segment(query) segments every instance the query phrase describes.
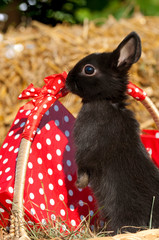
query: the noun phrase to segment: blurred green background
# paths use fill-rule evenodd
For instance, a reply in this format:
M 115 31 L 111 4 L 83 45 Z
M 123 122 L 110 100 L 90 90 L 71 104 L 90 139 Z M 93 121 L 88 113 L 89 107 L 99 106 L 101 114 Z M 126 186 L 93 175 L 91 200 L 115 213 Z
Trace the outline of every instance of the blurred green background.
M 20 0 L 0 0 L 0 20 L 1 26 L 3 22 L 3 32 L 7 29 L 8 25 L 12 24 L 16 26 L 20 23 L 28 24 L 32 19 L 54 26 L 59 23 L 67 22 L 73 24 L 78 23 L 82 23 L 86 18 L 90 20 L 94 20 L 95 19 L 98 24 L 102 23 L 109 15 L 113 15 L 117 19 L 131 17 L 135 12 L 140 12 L 144 15 L 154 16 L 159 14 L 159 0 L 26 0 L 28 1 Z

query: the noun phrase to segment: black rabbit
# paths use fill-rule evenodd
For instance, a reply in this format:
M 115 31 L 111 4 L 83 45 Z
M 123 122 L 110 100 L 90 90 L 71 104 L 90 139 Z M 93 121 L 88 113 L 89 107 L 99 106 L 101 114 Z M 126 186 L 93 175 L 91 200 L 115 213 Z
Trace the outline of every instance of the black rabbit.
M 103 53 L 94 53 L 85 57 L 76 64 L 74 68 L 70 71 L 66 80 L 66 85 L 69 90 L 82 98 L 83 105 L 78 115 L 74 128 L 74 137 L 76 149 L 76 155 L 75 157 L 78 169 L 78 178 L 76 183 L 77 187 L 84 188 L 89 182 L 101 210 L 101 216 L 108 221 L 108 230 L 112 230 L 115 234 L 125 226 L 131 226 L 125 229 L 134 233 L 140 227 L 149 227 L 150 215 L 153 211 L 152 218 L 152 227 L 159 227 L 159 171 L 150 158 L 140 139 L 139 130 L 139 125 L 134 116 L 133 112 L 128 109 L 125 101 L 127 98 L 126 92 L 128 81 L 128 71 L 133 63 L 137 62 L 141 54 L 141 44 L 139 36 L 134 31 L 125 38 L 113 52 Z M 155 197 L 155 201 L 152 208 L 153 197 Z

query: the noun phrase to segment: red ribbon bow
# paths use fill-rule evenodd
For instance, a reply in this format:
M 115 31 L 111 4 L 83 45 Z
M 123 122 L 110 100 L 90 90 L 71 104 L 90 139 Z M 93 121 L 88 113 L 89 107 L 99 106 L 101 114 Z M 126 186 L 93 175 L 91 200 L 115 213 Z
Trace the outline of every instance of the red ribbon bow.
M 44 79 L 45 83 L 45 85 L 41 88 L 35 88 L 33 84 L 31 84 L 20 94 L 18 99 L 27 99 L 31 98 L 35 98 L 24 106 L 25 107 L 23 108 L 28 110 L 26 114 L 27 116 L 28 114 L 28 119 L 25 125 L 24 131 L 23 132 L 22 137 L 30 141 L 33 141 L 33 138 L 36 133 L 37 128 L 40 122 L 42 117 L 44 114 L 57 99 L 64 96 L 69 92 L 66 91 L 65 84 L 65 83 L 67 75 L 66 71 L 61 74 L 56 74 L 49 76 Z

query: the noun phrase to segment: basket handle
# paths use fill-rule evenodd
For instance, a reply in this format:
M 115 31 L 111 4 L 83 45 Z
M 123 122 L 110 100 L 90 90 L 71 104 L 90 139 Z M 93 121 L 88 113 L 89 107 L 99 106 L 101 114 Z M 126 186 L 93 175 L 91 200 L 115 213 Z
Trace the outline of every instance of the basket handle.
M 145 91 L 144 91 L 140 88 L 138 87 L 134 84 L 130 82 L 129 83 L 127 89 L 127 93 L 135 99 L 141 102 L 145 107 L 148 111 L 152 117 L 158 129 L 159 129 L 159 112 L 155 105 L 154 104 L 151 100 L 147 95 Z
M 27 131 L 28 129 L 28 123 L 26 123 L 26 125 L 23 133 L 19 151 L 16 168 L 16 172 L 14 189 L 14 193 L 12 209 L 11 221 L 10 232 L 10 236 L 12 237 L 14 236 L 18 238 L 22 237 L 24 239 L 30 239 L 27 235 L 24 224 L 24 213 L 23 200 L 25 181 L 25 177 L 29 155 L 31 144 L 33 140 L 34 136 L 33 131 L 35 131 L 39 122 L 40 122 L 42 116 L 47 109 L 41 111 L 42 113 L 38 119 L 38 123 L 34 124 L 34 128 L 31 132 Z M 159 130 L 159 112 L 155 106 L 147 95 L 144 91 L 133 84 L 129 82 L 127 89 L 127 93 L 133 97 L 137 100 L 141 101 L 142 103 L 150 113 L 154 120 Z M 58 97 L 59 97 L 66 94 L 61 92 L 62 89 L 60 89 L 60 93 Z M 32 87 L 34 86 L 30 86 L 30 92 L 29 97 L 32 92 Z M 32 113 L 29 117 L 29 121 L 26 122 L 29 122 L 32 118 Z M 63 75 L 65 81 L 66 75 L 66 74 Z M 45 88 L 43 92 L 44 93 L 46 93 Z M 49 101 L 48 97 L 46 101 Z M 45 99 L 44 97 L 43 102 Z M 36 90 L 39 91 L 39 89 Z M 39 100 L 38 103 L 40 103 Z M 52 75 L 51 78 L 52 80 Z M 59 80 L 58 83 L 59 85 Z M 27 91 L 28 93 L 28 88 Z

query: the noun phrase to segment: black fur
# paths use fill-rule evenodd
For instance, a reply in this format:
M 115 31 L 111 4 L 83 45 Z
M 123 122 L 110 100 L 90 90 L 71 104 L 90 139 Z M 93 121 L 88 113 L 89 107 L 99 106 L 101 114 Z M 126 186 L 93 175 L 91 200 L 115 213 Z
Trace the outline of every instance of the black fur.
M 132 64 L 136 62 L 140 58 L 141 52 L 141 45 L 139 36 L 134 31 L 127 36 L 113 52 L 108 53 L 92 54 L 79 61 L 69 73 L 66 81 L 66 85 L 68 89 L 82 98 L 83 105 L 75 123 L 74 130 L 74 136 L 76 148 L 76 161 L 78 168 L 78 172 L 77 187 L 85 187 L 89 182 L 94 192 L 100 208 L 102 217 L 106 219 L 108 223 L 108 230 L 113 230 L 115 235 L 119 229 L 125 226 L 148 227 L 149 223 L 153 196 L 155 196 L 155 202 L 153 212 L 152 227 L 159 227 L 159 171 L 153 163 L 143 145 L 140 139 L 138 122 L 135 120 L 134 115 L 126 106 L 125 102 L 126 98 L 126 89 L 128 81 L 128 71 Z M 91 75 L 86 74 L 84 68 L 87 63 L 95 68 L 95 73 Z M 135 232 L 136 228 L 127 228 L 127 230 Z

